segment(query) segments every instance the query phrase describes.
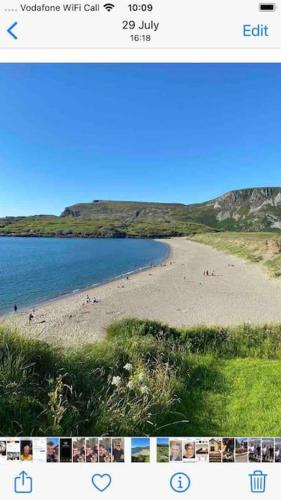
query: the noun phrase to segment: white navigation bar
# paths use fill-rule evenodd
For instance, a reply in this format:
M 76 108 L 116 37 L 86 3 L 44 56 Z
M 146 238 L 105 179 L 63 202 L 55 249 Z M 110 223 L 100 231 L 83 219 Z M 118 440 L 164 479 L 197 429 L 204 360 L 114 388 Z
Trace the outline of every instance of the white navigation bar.
M 149 0 L 132 3 L 128 0 L 117 0 L 97 2 L 84 1 L 73 3 L 62 0 L 51 0 L 44 2 L 29 0 L 2 0 L 0 10 L 0 49 L 112 49 L 165 49 L 276 49 L 281 48 L 281 9 L 277 3 L 262 3 L 256 0 L 225 2 L 225 0 L 177 0 L 172 2 L 168 0 Z

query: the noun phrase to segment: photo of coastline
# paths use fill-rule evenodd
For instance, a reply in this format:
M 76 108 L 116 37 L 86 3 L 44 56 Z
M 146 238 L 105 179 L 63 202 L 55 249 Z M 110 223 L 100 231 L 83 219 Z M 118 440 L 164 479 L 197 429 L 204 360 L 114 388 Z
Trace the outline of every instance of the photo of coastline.
M 150 461 L 150 438 L 132 438 L 131 443 L 131 462 L 134 463 L 149 463 Z
M 136 436 L 131 461 L 150 461 L 149 436 L 160 436 L 157 446 L 158 461 L 271 462 L 273 458 L 272 442 L 254 437 L 280 435 L 279 396 L 281 388 L 280 342 L 281 330 L 281 186 L 280 171 L 281 145 L 278 133 L 281 123 L 279 86 L 281 66 L 277 64 L 21 64 L 1 64 L 0 95 L 8 96 L 2 101 L 0 192 L 0 433 L 4 436 L 48 436 L 47 451 L 42 442 L 7 441 L 1 460 L 39 461 L 47 452 L 48 462 L 109 463 L 124 461 L 124 441 L 116 436 Z M 214 438 L 210 444 L 201 436 L 249 436 L 253 438 Z M 265 85 L 272 90 L 264 96 Z M 93 435 L 103 438 L 78 438 Z M 278 462 L 278 445 L 274 453 Z
M 157 462 L 160 463 L 169 463 L 169 438 L 164 438 L 166 437 L 160 438 L 162 437 L 158 438 L 157 439 Z

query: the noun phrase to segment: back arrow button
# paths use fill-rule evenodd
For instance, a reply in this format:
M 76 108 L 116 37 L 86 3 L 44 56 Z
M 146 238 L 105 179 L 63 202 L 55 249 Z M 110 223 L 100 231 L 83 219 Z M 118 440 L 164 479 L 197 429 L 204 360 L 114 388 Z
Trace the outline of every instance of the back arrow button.
M 15 22 L 7 29 L 7 33 L 11 36 L 16 40 L 18 39 L 18 38 L 14 32 L 13 31 L 13 30 L 17 25 L 19 23 Z

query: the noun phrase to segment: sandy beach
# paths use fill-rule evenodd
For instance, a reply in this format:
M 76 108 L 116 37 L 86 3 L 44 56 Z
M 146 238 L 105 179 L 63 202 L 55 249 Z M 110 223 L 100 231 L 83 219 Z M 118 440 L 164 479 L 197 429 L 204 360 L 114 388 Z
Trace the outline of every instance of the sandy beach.
M 158 320 L 173 326 L 181 327 L 200 324 L 211 325 L 233 325 L 249 322 L 258 324 L 281 321 L 281 289 L 279 281 L 270 279 L 258 265 L 247 263 L 218 251 L 210 247 L 182 238 L 176 238 L 169 240 L 164 240 L 172 249 L 167 261 L 161 265 L 113 282 L 92 289 L 55 300 L 37 307 L 33 321 L 29 324 L 27 311 L 11 314 L 3 317 L 1 322 L 11 327 L 17 328 L 23 333 L 59 345 L 68 345 L 87 343 L 104 338 L 107 326 L 114 321 L 130 317 L 145 319 Z M 98 299 L 97 304 L 86 304 L 87 294 Z M 208 270 L 213 276 L 203 277 L 204 270 Z

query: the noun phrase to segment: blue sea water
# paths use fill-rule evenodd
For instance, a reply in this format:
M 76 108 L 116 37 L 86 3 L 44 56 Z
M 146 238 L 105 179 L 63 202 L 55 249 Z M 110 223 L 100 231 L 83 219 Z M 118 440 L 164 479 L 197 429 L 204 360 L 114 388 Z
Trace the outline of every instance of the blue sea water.
M 12 311 L 15 303 L 20 308 L 30 307 L 51 299 L 111 280 L 117 277 L 160 262 L 168 255 L 168 246 L 157 241 L 140 239 L 74 239 L 40 238 L 0 237 L 0 313 Z

